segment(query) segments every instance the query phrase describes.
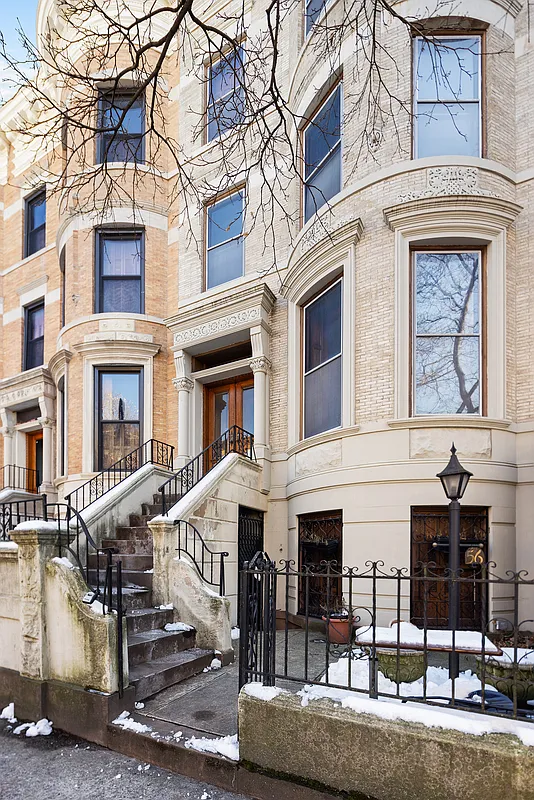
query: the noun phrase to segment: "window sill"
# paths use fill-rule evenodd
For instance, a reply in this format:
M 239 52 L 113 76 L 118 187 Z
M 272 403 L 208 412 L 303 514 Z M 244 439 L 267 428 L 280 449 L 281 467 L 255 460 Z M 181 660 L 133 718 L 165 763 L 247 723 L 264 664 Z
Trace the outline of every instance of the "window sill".
M 54 243 L 48 245 L 32 254 L 27 256 L 20 261 L 13 264 L 0 272 L 0 276 L 4 276 L 16 269 L 22 266 L 28 265 L 32 260 L 37 258 L 43 255 L 49 251 L 55 249 L 56 245 Z M 45 281 L 45 276 L 43 276 L 43 284 Z
M 388 420 L 387 424 L 389 428 L 398 429 L 431 428 L 456 427 L 467 428 L 491 428 L 505 430 L 511 427 L 512 423 L 510 420 L 494 419 L 476 415 L 454 415 L 422 416 L 424 415 L 402 419 Z
M 355 426 L 340 427 L 303 439 L 288 448 L 287 452 L 288 458 L 296 454 L 311 447 L 360 433 L 360 425 L 353 425 Z

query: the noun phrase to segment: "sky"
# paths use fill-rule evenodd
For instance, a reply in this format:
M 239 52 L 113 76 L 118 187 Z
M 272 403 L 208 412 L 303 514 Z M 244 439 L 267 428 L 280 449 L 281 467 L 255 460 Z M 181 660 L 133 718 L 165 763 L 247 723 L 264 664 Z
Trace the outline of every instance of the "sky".
M 17 28 L 22 27 L 28 37 L 34 40 L 35 36 L 35 23 L 38 0 L 0 0 L 2 8 L 0 16 L 0 30 L 3 35 L 10 53 L 17 58 L 24 58 L 24 53 L 17 34 Z M 9 76 L 4 66 L 0 63 L 0 98 L 5 99 L 13 92 L 9 85 Z

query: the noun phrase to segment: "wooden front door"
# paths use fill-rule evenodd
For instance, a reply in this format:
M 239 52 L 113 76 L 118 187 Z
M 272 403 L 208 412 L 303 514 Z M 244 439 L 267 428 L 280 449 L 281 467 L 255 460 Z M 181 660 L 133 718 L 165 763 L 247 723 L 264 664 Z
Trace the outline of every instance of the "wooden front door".
M 206 387 L 205 392 L 205 415 L 204 446 L 206 447 L 217 439 L 231 427 L 236 425 L 253 434 L 254 414 L 253 387 L 254 383 L 252 375 L 235 379 L 231 382 L 213 384 Z
M 27 491 L 36 492 L 42 482 L 43 448 L 43 435 L 42 430 L 26 434 L 26 465 L 28 470 L 27 477 Z

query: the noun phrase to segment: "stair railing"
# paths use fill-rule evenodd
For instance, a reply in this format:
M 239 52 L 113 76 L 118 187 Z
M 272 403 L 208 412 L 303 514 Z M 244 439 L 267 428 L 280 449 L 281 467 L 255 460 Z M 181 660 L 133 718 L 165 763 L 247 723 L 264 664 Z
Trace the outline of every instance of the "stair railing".
M 230 554 L 225 551 L 214 551 L 208 546 L 199 532 L 193 525 L 185 520 L 177 520 L 173 523 L 177 526 L 177 550 L 179 558 L 183 552 L 191 559 L 203 581 L 218 588 L 220 597 L 225 595 L 225 560 Z
M 158 440 L 150 439 L 101 472 L 96 475 L 66 496 L 65 500 L 68 505 L 80 512 L 90 505 L 143 466 L 150 463 L 172 470 L 174 447 Z
M 200 480 L 228 454 L 234 452 L 255 461 L 254 438 L 253 434 L 238 426 L 232 426 L 162 484 L 158 490 L 162 495 L 162 512 L 165 517 L 173 504 L 168 500 L 173 496 L 180 498 L 198 484 Z
M 40 520 L 44 519 L 47 500 L 45 495 L 37 495 L 33 498 L 29 499 L 5 502 L 0 504 L 0 541 L 10 541 L 9 531 L 14 529 L 20 523 L 33 520 Z
M 0 472 L 0 478 L 1 484 L 0 488 L 20 490 L 36 494 L 38 490 L 37 480 L 38 476 L 37 470 L 19 466 L 14 464 L 4 465 Z

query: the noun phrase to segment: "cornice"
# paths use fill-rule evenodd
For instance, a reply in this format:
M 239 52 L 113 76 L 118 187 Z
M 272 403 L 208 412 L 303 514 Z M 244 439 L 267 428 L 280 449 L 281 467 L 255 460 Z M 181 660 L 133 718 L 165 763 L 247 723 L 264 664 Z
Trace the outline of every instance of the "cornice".
M 520 205 L 508 200 L 493 196 L 473 194 L 458 194 L 426 197 L 399 203 L 385 208 L 383 212 L 385 221 L 392 231 L 415 228 L 422 224 L 427 226 L 433 222 L 439 227 L 447 227 L 453 221 L 466 228 L 466 232 L 473 226 L 485 225 L 491 228 L 507 228 L 515 219 L 522 209 Z
M 45 366 L 26 371 L 0 381 L 0 408 L 12 406 L 31 399 L 36 399 L 42 396 L 54 397 L 56 391 L 54 382 L 49 370 Z
M 487 417 L 480 417 L 472 415 L 454 416 L 420 416 L 403 419 L 387 420 L 388 428 L 399 429 L 451 428 L 481 428 L 488 429 L 507 430 L 512 426 L 512 422 L 508 420 L 496 419 L 491 419 Z
M 258 325 L 262 325 L 268 329 L 268 318 L 277 298 L 265 282 L 236 289 L 229 296 L 225 290 L 210 299 L 200 296 L 174 316 L 164 320 L 174 336 L 174 349 L 185 349 L 189 346 L 198 344 L 204 341 L 216 338 Z
M 125 338 L 108 338 L 81 342 L 72 345 L 73 350 L 85 356 L 118 358 L 119 357 L 141 357 L 143 358 L 154 357 L 161 349 L 160 345 L 152 342 L 129 339 Z

